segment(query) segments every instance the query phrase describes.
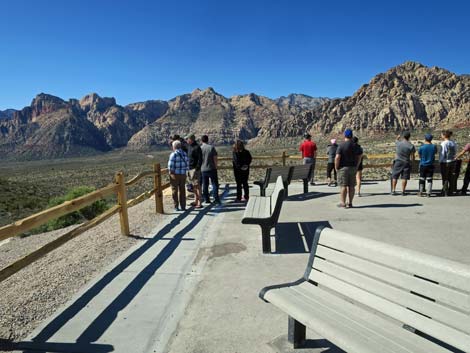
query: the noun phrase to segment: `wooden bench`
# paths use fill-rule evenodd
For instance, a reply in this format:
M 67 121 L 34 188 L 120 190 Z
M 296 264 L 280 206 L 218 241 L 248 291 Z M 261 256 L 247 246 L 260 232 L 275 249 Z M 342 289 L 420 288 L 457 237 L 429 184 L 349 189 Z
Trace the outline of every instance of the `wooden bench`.
M 303 182 L 303 191 L 304 193 L 308 193 L 308 184 L 311 178 L 313 170 L 313 164 L 307 164 L 303 165 L 297 165 L 293 167 L 293 173 L 292 171 L 291 181 L 294 180 L 302 180 Z
M 315 234 L 311 252 L 304 277 L 293 283 L 263 288 L 259 295 L 262 299 L 273 304 L 289 315 L 288 340 L 294 344 L 294 348 L 302 346 L 305 339 L 306 327 L 309 327 L 347 352 L 371 353 L 384 352 L 413 352 L 422 353 L 459 351 L 470 352 L 470 266 L 434 256 L 333 230 L 329 228 L 320 229 Z
M 262 247 L 263 253 L 271 253 L 270 232 L 273 227 L 275 227 L 278 221 L 284 197 L 284 192 L 285 192 L 283 184 L 282 177 L 278 176 L 272 196 L 250 196 L 249 200 L 246 207 L 242 221 L 243 224 L 256 224 L 260 225 L 262 233 Z
M 283 181 L 284 189 L 288 190 L 287 189 L 288 185 L 290 184 L 293 170 L 293 167 L 276 166 L 276 167 L 267 168 L 266 171 L 265 178 L 259 181 L 255 181 L 254 184 L 260 186 L 260 196 L 266 196 L 266 189 L 270 183 L 275 183 L 279 176 L 281 176 Z M 287 197 L 287 190 L 284 196 Z

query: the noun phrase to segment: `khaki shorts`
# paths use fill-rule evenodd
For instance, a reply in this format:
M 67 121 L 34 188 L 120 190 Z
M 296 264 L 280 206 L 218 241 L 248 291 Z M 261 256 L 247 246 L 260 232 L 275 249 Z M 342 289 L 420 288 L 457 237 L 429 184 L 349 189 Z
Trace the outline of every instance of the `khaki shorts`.
M 339 186 L 348 187 L 355 187 L 356 185 L 356 167 L 343 167 L 339 169 L 338 174 L 338 182 Z
M 198 186 L 200 185 L 201 171 L 199 170 L 193 169 L 188 171 L 188 182 L 191 182 L 194 186 Z

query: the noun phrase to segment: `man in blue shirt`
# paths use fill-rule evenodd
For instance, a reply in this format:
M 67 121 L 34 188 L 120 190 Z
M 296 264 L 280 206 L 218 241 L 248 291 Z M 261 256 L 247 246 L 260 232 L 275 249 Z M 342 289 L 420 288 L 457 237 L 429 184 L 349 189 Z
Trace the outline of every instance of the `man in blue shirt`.
M 437 152 L 437 148 L 432 142 L 433 136 L 429 133 L 425 135 L 425 141 L 423 145 L 418 149 L 418 153 L 420 158 L 419 171 L 420 175 L 419 180 L 419 187 L 418 196 L 424 196 L 425 192 L 428 198 L 431 196 L 432 190 L 433 175 L 434 171 L 434 166 L 435 156 Z M 426 192 L 425 181 L 428 185 L 427 192 Z
M 176 212 L 180 210 L 185 211 L 186 207 L 186 188 L 185 190 L 186 175 L 189 169 L 189 161 L 186 153 L 182 149 L 181 141 L 176 140 L 172 142 L 173 153 L 170 156 L 168 163 L 168 168 L 170 176 L 170 183 L 172 190 L 172 195 Z

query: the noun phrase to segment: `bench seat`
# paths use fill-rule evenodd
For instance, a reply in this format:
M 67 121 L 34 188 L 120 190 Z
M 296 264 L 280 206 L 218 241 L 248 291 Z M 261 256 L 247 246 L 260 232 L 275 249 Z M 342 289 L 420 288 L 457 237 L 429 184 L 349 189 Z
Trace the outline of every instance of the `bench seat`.
M 339 346 L 344 350 L 348 352 L 378 353 L 377 347 L 380 346 L 380 353 L 435 353 L 450 352 L 384 318 L 360 307 L 343 298 L 333 295 L 324 289 L 307 283 L 296 286 L 284 288 L 267 292 L 265 299 L 285 312 L 289 313 L 304 325 L 311 328 L 323 337 Z
M 275 227 L 278 221 L 281 209 L 285 196 L 284 184 L 281 176 L 278 176 L 273 192 L 270 196 L 251 196 L 248 201 L 242 220 L 242 224 L 256 224 L 261 227 L 262 235 L 262 245 L 263 253 L 271 253 L 270 236 L 270 232 L 273 227 Z
M 302 346 L 305 339 L 306 326 L 311 328 L 341 348 L 349 352 L 470 352 L 470 266 L 450 260 L 381 242 L 356 236 L 331 229 L 319 227 L 315 234 L 308 263 L 303 277 L 296 282 L 266 287 L 259 293 L 262 299 L 273 304 L 289 315 L 289 340 L 296 347 Z

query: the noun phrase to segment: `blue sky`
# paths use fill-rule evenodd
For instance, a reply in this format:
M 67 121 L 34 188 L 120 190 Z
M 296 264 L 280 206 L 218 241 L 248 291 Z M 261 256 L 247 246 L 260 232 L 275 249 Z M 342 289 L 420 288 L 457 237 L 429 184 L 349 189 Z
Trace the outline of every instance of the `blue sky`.
M 316 96 L 339 97 L 350 95 L 375 75 L 408 60 L 419 61 L 426 65 L 443 67 L 458 74 L 470 73 L 470 3 L 465 1 L 292 1 L 226 1 L 74 0 L 0 0 L 0 109 L 25 107 L 40 91 L 65 98 L 78 98 L 93 91 L 103 96 L 115 96 L 119 104 L 154 99 L 167 99 L 200 88 L 211 86 L 225 96 L 254 92 L 271 98 L 295 92 Z

